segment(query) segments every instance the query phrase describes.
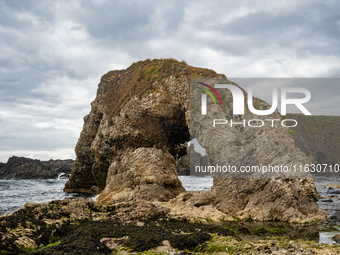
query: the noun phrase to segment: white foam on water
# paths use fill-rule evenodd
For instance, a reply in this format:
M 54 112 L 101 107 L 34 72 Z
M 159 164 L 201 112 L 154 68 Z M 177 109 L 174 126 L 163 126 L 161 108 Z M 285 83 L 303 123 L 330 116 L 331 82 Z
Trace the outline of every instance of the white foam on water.
M 186 190 L 187 191 L 210 191 L 213 184 L 213 178 L 210 176 L 201 177 L 193 176 L 179 176 L 179 178 L 181 181 L 183 186 Z
M 335 243 L 335 241 L 333 241 L 333 237 L 336 235 L 340 234 L 340 231 L 332 231 L 328 232 L 319 232 L 319 243 L 323 243 L 330 244 Z
M 38 179 L 36 180 L 0 180 L 0 187 L 2 187 L 0 190 L 0 215 L 10 212 L 14 211 L 24 206 L 25 203 L 30 203 L 34 202 L 37 203 L 48 202 L 54 200 L 76 197 L 88 196 L 76 193 L 67 193 L 63 191 L 64 186 L 67 180 L 68 179 Z

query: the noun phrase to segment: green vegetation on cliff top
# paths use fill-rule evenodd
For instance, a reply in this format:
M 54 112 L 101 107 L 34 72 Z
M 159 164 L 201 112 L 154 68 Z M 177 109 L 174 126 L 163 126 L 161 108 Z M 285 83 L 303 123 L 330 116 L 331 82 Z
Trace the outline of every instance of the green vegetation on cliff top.
M 103 102 L 101 102 L 106 108 L 106 113 L 110 116 L 118 115 L 124 105 L 131 97 L 138 96 L 150 90 L 155 82 L 160 81 L 167 77 L 173 76 L 180 79 L 188 75 L 192 78 L 202 76 L 204 77 L 216 75 L 216 73 L 212 70 L 201 68 L 192 67 L 184 61 L 178 61 L 171 58 L 169 59 L 157 59 L 141 61 L 134 63 L 125 70 L 121 70 L 111 71 L 101 77 L 101 83 L 104 84 L 104 91 Z

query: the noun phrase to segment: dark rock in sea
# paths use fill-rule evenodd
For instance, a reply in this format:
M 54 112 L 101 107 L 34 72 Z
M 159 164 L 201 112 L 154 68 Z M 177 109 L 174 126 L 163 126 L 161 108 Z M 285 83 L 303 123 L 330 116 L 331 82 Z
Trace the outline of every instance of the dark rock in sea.
M 330 187 L 327 191 L 328 194 L 340 194 L 340 190 L 339 189 L 335 189 Z
M 333 216 L 332 216 L 334 220 L 339 221 L 340 221 L 340 212 L 338 211 L 336 211 Z
M 320 202 L 333 202 L 333 200 L 331 199 L 321 199 Z
M 0 184 L 0 191 L 6 190 L 10 189 L 10 185 L 6 184 Z
M 7 163 L 2 163 L 0 166 L 0 179 L 52 179 L 56 178 L 63 173 L 65 178 L 71 174 L 71 170 L 75 160 L 70 159 L 66 160 L 58 160 L 40 161 L 41 160 L 13 156 L 8 159 Z
M 190 159 L 189 155 L 184 155 L 177 161 L 176 166 L 176 170 L 178 175 L 190 175 Z
M 68 179 L 69 178 L 71 174 L 69 173 L 63 173 L 65 172 L 61 173 L 58 177 L 60 179 Z
M 196 176 L 201 176 L 203 177 L 211 174 L 208 172 L 204 172 L 206 173 L 200 172 L 196 172 L 194 167 L 192 166 L 196 165 L 203 166 L 209 166 L 207 156 L 203 156 L 199 153 L 194 150 L 194 148 L 193 144 L 191 144 L 188 151 L 188 154 L 181 157 L 177 162 L 176 166 L 176 170 L 178 175 L 183 175 L 187 176 L 191 175 Z
M 340 235 L 338 234 L 339 235 L 335 235 L 333 238 L 334 241 L 339 244 L 340 242 Z
M 178 176 L 179 175 L 189 176 L 190 174 L 190 167 L 186 167 L 186 168 L 181 170 L 181 171 L 178 172 Z

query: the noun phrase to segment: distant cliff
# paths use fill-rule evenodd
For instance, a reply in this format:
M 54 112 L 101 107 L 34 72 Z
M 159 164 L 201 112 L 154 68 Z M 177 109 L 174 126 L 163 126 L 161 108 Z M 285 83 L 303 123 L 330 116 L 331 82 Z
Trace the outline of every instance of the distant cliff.
M 41 160 L 13 156 L 8 159 L 7 163 L 0 163 L 0 179 L 50 179 L 56 178 L 60 175 L 58 174 L 65 173 L 67 177 L 71 172 L 72 167 L 74 163 L 73 159 L 62 160 L 56 159 L 58 160 L 40 161 Z
M 297 126 L 293 128 L 291 133 L 295 141 L 295 146 L 300 148 L 306 155 L 312 158 L 313 163 L 318 164 L 327 164 L 329 165 L 340 164 L 340 116 L 306 116 L 302 114 L 287 114 L 287 119 L 293 119 L 297 120 L 298 124 Z

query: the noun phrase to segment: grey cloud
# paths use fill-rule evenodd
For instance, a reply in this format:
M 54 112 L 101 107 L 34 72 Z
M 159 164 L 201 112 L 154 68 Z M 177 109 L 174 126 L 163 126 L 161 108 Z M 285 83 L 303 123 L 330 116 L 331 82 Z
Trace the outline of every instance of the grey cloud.
M 303 76 L 340 77 L 339 34 L 340 4 L 335 1 L 259 1 L 212 1 L 82 1 L 78 0 L 62 1 L 22 1 L 0 0 L 0 161 L 4 161 L 9 152 L 37 151 L 46 158 L 50 155 L 61 155 L 62 150 L 73 150 L 81 129 L 83 116 L 90 111 L 90 103 L 94 98 L 100 77 L 109 70 L 125 68 L 133 62 L 148 58 L 171 57 L 188 61 L 191 65 L 211 68 L 228 76 L 285 77 Z M 338 100 L 339 89 L 330 85 L 311 88 L 313 95 L 318 95 L 320 101 L 313 103 L 313 107 L 322 109 L 333 114 L 338 114 L 338 107 L 334 106 L 333 100 Z M 333 92 L 333 97 L 328 97 L 328 92 Z
M 90 35 L 94 38 L 96 42 L 103 46 L 112 47 L 118 47 L 124 50 L 128 50 L 127 47 L 146 42 L 153 38 L 162 37 L 167 37 L 177 29 L 184 17 L 185 4 L 181 1 L 163 2 L 161 6 L 153 1 L 148 2 L 116 1 L 101 5 L 95 5 L 88 2 L 84 11 L 77 15 L 77 19 L 86 29 Z

